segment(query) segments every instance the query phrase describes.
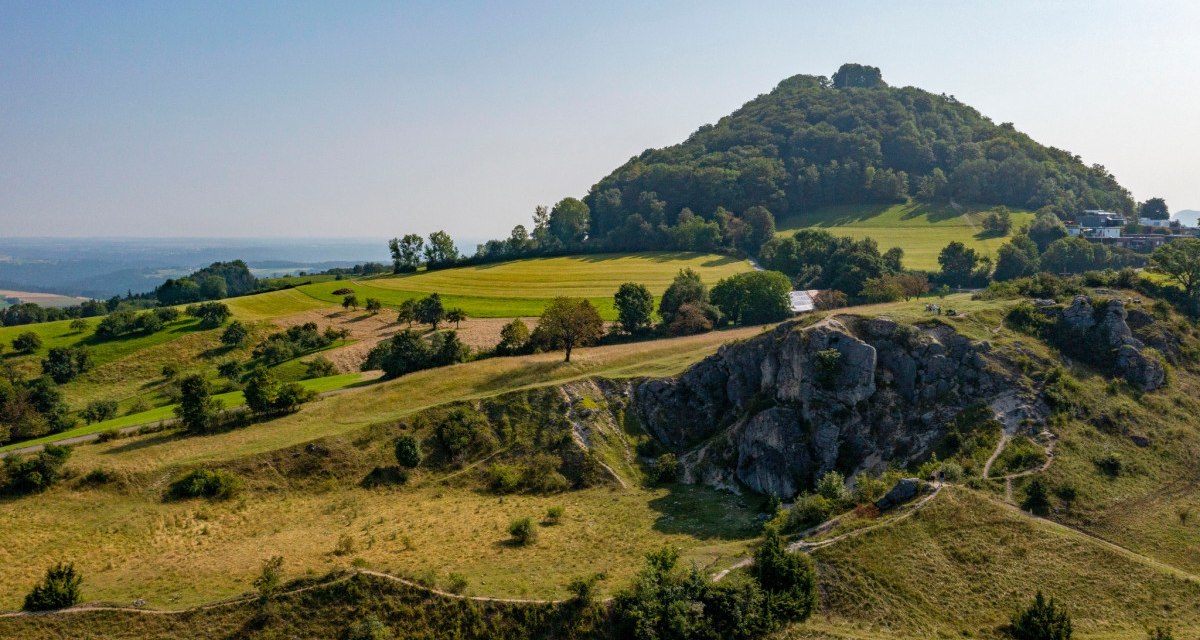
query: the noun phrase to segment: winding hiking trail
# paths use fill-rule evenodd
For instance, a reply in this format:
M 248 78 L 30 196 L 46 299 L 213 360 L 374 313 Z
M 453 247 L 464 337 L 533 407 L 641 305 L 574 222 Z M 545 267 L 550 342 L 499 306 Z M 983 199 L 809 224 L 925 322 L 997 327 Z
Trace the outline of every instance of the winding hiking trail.
M 342 583 L 360 575 L 366 575 L 393 582 L 440 597 L 486 603 L 542 605 L 556 605 L 566 601 L 476 596 L 469 596 L 450 592 L 423 585 L 415 581 L 385 573 L 364 569 L 356 569 L 334 579 L 280 592 L 274 597 L 289 596 Z M 257 601 L 258 595 L 245 595 L 216 602 L 185 609 L 152 609 L 132 606 L 80 605 L 64 609 L 38 612 L 22 611 L 13 611 L 0 613 L 0 618 L 26 617 L 65 614 L 75 614 L 99 611 L 122 612 L 156 615 L 177 615 L 240 605 Z

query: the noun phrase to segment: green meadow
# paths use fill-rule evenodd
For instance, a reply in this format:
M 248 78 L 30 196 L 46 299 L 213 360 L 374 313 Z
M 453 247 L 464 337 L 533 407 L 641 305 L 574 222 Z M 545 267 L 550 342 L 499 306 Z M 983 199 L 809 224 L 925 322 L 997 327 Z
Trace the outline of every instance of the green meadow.
M 859 239 L 869 237 L 877 241 L 882 252 L 896 246 L 905 251 L 904 265 L 910 269 L 938 270 L 937 257 L 942 248 L 954 241 L 959 241 L 985 255 L 994 256 L 999 247 L 1007 241 L 1007 236 L 996 235 L 983 229 L 983 219 L 993 208 L 967 207 L 955 208 L 947 204 L 913 203 L 892 205 L 848 205 L 823 208 L 780 220 L 777 224 L 777 236 L 787 237 L 804 228 L 822 229 L 836 235 Z M 1010 209 L 1013 232 L 1032 221 L 1034 213 Z

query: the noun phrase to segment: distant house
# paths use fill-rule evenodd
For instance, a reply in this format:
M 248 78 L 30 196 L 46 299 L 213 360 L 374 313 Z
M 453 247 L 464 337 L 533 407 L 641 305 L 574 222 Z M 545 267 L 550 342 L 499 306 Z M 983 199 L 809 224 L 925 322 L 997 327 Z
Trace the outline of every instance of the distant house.
M 1068 225 L 1067 230 L 1069 235 L 1082 237 L 1090 239 L 1108 239 L 1121 237 L 1121 230 L 1127 222 L 1126 218 L 1120 214 L 1101 210 L 1085 210 L 1080 214 L 1078 224 Z

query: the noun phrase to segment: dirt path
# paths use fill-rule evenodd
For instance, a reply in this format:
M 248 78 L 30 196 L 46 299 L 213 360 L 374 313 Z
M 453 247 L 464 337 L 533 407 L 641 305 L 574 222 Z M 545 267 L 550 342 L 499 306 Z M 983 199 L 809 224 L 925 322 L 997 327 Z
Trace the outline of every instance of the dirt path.
M 371 570 L 357 569 L 345 575 L 329 581 L 308 585 L 279 593 L 276 597 L 289 596 L 337 584 L 347 581 L 358 575 L 366 575 L 394 582 L 441 597 L 477 602 L 496 603 L 549 605 L 560 604 L 563 600 L 547 600 L 473 596 L 452 593 L 423 585 L 405 578 Z M 257 600 L 258 596 L 248 595 L 186 609 L 175 610 L 165 609 L 149 609 L 141 607 L 128 607 L 97 605 L 79 605 L 65 609 L 43 612 L 12 611 L 0 613 L 0 618 L 86 613 L 94 611 L 106 611 L 125 612 L 152 615 L 176 615 L 233 606 L 249 603 Z
M 847 532 L 834 537 L 814 542 L 799 540 L 789 543 L 786 547 L 787 551 L 793 553 L 799 552 L 806 553 L 885 527 L 891 526 L 908 518 L 932 501 L 941 491 L 944 485 L 939 482 L 933 484 L 934 490 L 916 502 L 908 506 L 906 511 L 900 514 L 869 526 Z M 801 538 L 821 532 L 830 530 L 841 522 L 842 513 L 835 517 L 800 532 L 796 536 Z M 753 558 L 745 558 L 712 576 L 714 582 L 721 580 L 734 570 L 753 565 Z

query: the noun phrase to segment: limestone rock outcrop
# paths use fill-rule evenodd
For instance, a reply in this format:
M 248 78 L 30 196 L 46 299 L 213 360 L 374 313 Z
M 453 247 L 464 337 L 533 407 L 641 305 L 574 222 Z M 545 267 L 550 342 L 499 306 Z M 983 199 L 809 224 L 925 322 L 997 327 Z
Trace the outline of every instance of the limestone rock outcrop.
M 966 406 L 1014 391 L 1013 377 L 986 359 L 991 347 L 985 342 L 973 342 L 940 323 L 918 327 L 882 318 L 865 319 L 847 316 L 826 318 L 809 327 L 793 322 L 742 342 L 726 345 L 676 378 L 651 380 L 637 386 L 632 403 L 645 428 L 661 443 L 681 455 L 687 480 L 727 488 L 746 487 L 756 492 L 790 498 L 831 469 L 878 469 L 894 461 L 902 464 L 926 455 L 942 436 L 946 424 Z

